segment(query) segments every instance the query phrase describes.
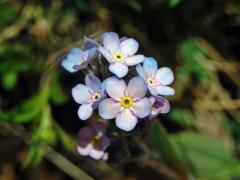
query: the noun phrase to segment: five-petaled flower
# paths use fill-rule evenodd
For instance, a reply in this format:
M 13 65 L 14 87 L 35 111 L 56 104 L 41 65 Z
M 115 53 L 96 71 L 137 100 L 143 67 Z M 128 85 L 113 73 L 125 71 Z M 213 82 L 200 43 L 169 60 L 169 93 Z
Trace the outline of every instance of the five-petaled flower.
M 85 120 L 89 118 L 92 114 L 94 109 L 96 109 L 99 103 L 105 96 L 105 89 L 103 84 L 97 77 L 90 73 L 86 75 L 85 80 L 86 85 L 80 84 L 76 85 L 72 90 L 72 95 L 75 101 L 81 105 L 78 111 L 78 115 L 81 120 Z
M 157 63 L 155 59 L 150 57 L 146 57 L 143 63 L 143 66 L 139 65 L 137 65 L 136 69 L 139 75 L 140 76 L 141 76 L 147 85 L 148 88 L 151 94 L 156 96 L 157 95 L 173 95 L 175 94 L 175 90 L 167 85 L 169 85 L 173 82 L 174 78 L 173 73 L 171 69 L 167 67 L 162 67 L 158 69 L 158 67 Z
M 79 142 L 77 148 L 79 154 L 83 156 L 88 156 L 88 155 L 94 159 L 98 160 L 102 159 L 103 160 L 107 160 L 108 158 L 108 152 L 107 154 L 106 149 L 110 144 L 110 140 L 106 135 L 106 125 L 100 122 L 97 122 L 91 126 L 86 126 L 82 128 L 79 132 Z
M 85 39 L 85 46 L 84 50 L 82 50 L 79 48 L 72 48 L 66 58 L 62 61 L 61 65 L 68 71 L 71 73 L 73 73 L 81 69 L 85 69 L 87 68 L 89 63 L 93 61 L 98 56 L 97 43 L 96 44 L 93 40 L 86 38 Z
M 106 91 L 110 98 L 105 99 L 101 101 L 98 107 L 100 116 L 105 119 L 111 119 L 116 118 L 116 126 L 123 130 L 127 131 L 131 131 L 136 125 L 138 121 L 138 118 L 144 118 L 148 116 L 151 112 L 151 103 L 149 99 L 145 97 L 147 90 L 147 88 L 143 80 L 139 77 L 135 77 L 130 80 L 127 86 L 124 81 L 115 77 L 111 77 L 106 80 Z
M 105 57 L 110 64 L 109 66 L 109 70 L 118 77 L 121 78 L 125 76 L 128 72 L 128 66 L 133 66 L 143 62 L 144 58 L 144 56 L 139 54 L 140 55 L 135 55 L 138 50 L 139 46 L 139 44 L 135 39 L 131 38 L 123 38 L 119 39 L 119 35 L 113 32 L 107 32 L 102 35 L 102 46 L 98 47 L 99 52 Z

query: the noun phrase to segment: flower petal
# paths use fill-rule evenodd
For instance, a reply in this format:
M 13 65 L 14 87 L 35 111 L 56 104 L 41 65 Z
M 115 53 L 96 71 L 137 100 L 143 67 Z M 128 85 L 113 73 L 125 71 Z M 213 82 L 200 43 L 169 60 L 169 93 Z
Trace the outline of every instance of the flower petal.
M 155 75 L 157 71 L 158 66 L 157 62 L 154 58 L 150 57 L 145 57 L 143 64 L 143 69 L 144 67 L 145 72 L 149 78 L 150 77 L 151 77 Z
M 90 118 L 93 113 L 92 104 L 93 103 L 88 103 L 90 104 L 82 104 L 78 110 L 78 115 L 81 120 L 86 120 Z
M 136 70 L 139 76 L 145 81 L 147 81 L 147 77 L 144 69 L 140 64 L 136 66 Z
M 137 65 L 138 64 L 144 61 L 144 56 L 142 55 L 136 55 L 129 57 L 125 58 L 125 61 L 126 65 L 131 66 Z
M 88 87 L 82 84 L 80 84 L 76 85 L 76 86 L 72 88 L 72 94 L 73 98 L 77 103 L 82 104 L 91 102 L 92 95 L 90 94 L 89 89 Z
M 155 96 L 159 95 L 155 88 L 152 87 L 148 85 L 147 88 L 148 86 L 148 92 L 149 90 L 150 94 Z
M 143 98 L 146 94 L 147 90 L 147 88 L 144 81 L 138 76 L 137 76 L 133 78 L 129 81 L 129 82 L 127 86 L 126 94 L 131 97 L 135 100 L 139 100 Z
M 97 135 L 99 136 L 103 136 L 106 132 L 107 127 L 106 126 L 104 123 L 97 121 L 99 122 L 94 123 L 92 126 L 92 127 Z
M 112 55 L 111 56 L 111 52 L 110 54 L 106 49 L 101 46 L 100 47 L 99 45 L 98 50 L 106 59 L 109 63 L 111 63 L 115 62 Z
M 126 89 L 126 85 L 124 81 L 124 80 L 119 79 L 115 77 L 111 77 L 109 78 L 105 81 L 106 85 L 106 90 L 107 94 L 115 100 L 120 101 L 121 98 L 125 95 L 124 93 Z
M 150 114 L 151 112 L 152 107 L 151 102 L 148 98 L 144 98 L 140 100 L 133 103 L 132 108 L 131 108 L 133 112 L 136 116 L 140 118 L 144 118 Z
M 174 95 L 175 94 L 175 90 L 173 88 L 166 86 L 158 85 L 160 86 L 157 86 L 155 87 L 156 91 L 159 95 Z
M 154 100 L 154 102 L 152 104 L 152 110 L 151 114 L 149 118 L 152 119 L 156 117 L 159 113 L 168 113 L 170 110 L 170 105 L 168 101 L 169 100 L 167 100 L 164 98 L 160 96 L 152 96 L 151 98 L 155 99 Z
M 84 61 L 89 63 L 90 62 L 96 58 L 97 58 L 98 54 L 98 49 L 97 48 L 94 48 L 90 49 L 83 51 L 83 56 L 82 54 Z
M 83 141 L 79 143 L 77 147 L 77 150 L 80 155 L 85 156 L 89 155 L 89 153 L 92 149 L 93 148 L 91 144 L 84 145 L 87 143 L 85 142 L 83 142 Z
M 134 116 L 129 108 L 124 109 L 118 116 L 117 115 L 115 122 L 116 120 L 116 126 L 121 129 L 125 131 L 131 131 L 136 126 L 137 122 L 137 118 Z
M 102 100 L 99 105 L 98 107 L 99 113 L 100 116 L 105 119 L 114 119 L 112 118 L 116 117 L 120 110 L 121 106 L 122 105 L 118 102 L 115 102 L 113 99 L 109 98 Z
M 171 69 L 167 67 L 163 67 L 159 69 L 156 74 L 155 79 L 158 82 L 162 85 L 168 85 L 172 83 L 174 79 L 174 77 L 173 73 Z
M 102 35 L 102 39 L 103 47 L 109 51 L 109 52 L 113 53 L 119 50 L 120 42 L 118 34 L 113 32 L 107 32 Z
M 126 64 L 120 63 L 112 63 L 111 65 L 110 63 L 109 70 L 118 77 L 121 78 L 125 76 L 128 72 L 128 66 L 124 65 Z
M 139 46 L 139 44 L 135 39 L 131 38 L 127 38 L 127 39 L 122 41 L 120 44 L 120 48 L 121 52 L 125 55 L 130 56 L 134 55 L 138 50 Z
M 90 126 L 86 126 L 82 128 L 81 128 L 79 132 L 79 135 L 80 141 L 85 140 L 90 140 L 94 135 L 95 137 L 95 132 L 93 130 Z
M 102 158 L 104 154 L 104 151 L 95 149 L 95 148 L 91 149 L 89 152 L 89 156 L 96 160 L 98 160 Z
M 73 68 L 75 64 L 66 59 L 64 59 L 61 64 L 63 68 L 70 72 L 71 73 L 75 73 L 73 72 L 79 71 L 77 69 Z
M 98 47 L 99 45 L 99 43 L 93 39 L 85 37 L 84 38 L 84 50 L 86 50 Z
M 97 92 L 100 93 L 102 88 L 102 84 L 100 80 L 94 75 L 90 73 L 88 73 L 85 78 L 85 82 L 88 88 L 92 90 L 93 92 Z

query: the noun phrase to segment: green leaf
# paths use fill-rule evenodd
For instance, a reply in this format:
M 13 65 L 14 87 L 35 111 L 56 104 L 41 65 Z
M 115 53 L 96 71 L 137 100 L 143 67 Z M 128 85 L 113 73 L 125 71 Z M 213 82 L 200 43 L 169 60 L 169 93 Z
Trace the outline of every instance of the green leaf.
M 44 151 L 44 150 L 41 144 L 32 144 L 28 152 L 26 160 L 23 163 L 23 168 L 26 168 L 38 165 L 42 160 L 43 159 Z
M 151 123 L 149 127 L 147 137 L 148 141 L 154 150 L 160 153 L 163 158 L 164 159 L 170 164 L 174 167 L 181 172 L 184 172 L 185 170 L 183 166 L 182 167 L 182 163 L 179 159 L 175 153 L 174 149 L 173 149 L 172 145 L 169 140 L 168 135 L 162 125 L 158 121 L 154 121 L 156 122 Z
M 15 86 L 17 82 L 18 74 L 16 71 L 8 71 L 2 74 L 2 83 L 3 87 L 7 90 L 12 90 Z
M 181 1 L 182 0 L 169 0 L 170 7 L 171 5 L 173 7 L 178 5 Z
M 192 173 L 199 178 L 218 179 L 230 178 L 234 176 L 239 174 L 240 170 L 239 167 L 240 167 L 238 162 L 231 151 L 227 149 L 219 142 L 217 140 L 210 137 L 192 132 L 184 132 L 182 133 L 178 133 L 170 136 L 171 143 L 173 146 L 178 156 L 188 169 Z
M 170 114 L 169 114 L 171 119 L 182 126 L 186 127 L 190 127 L 194 125 L 193 124 L 194 121 L 191 115 L 189 114 L 187 109 L 179 108 L 175 107 L 171 109 Z

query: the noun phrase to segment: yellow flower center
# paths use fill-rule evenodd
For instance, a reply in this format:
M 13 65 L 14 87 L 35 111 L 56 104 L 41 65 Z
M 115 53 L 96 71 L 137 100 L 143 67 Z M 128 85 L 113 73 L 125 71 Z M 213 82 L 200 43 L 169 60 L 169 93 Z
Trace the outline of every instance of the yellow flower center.
M 132 98 L 128 96 L 126 96 L 122 98 L 121 101 L 121 106 L 125 108 L 130 108 L 128 107 L 132 106 L 133 102 Z
M 100 141 L 101 137 L 99 136 L 95 136 L 91 141 L 90 143 L 94 146 L 98 144 Z
M 92 97 L 93 101 L 97 101 L 99 99 L 100 95 L 99 93 L 96 93 L 92 95 Z
M 123 60 L 124 58 L 124 54 L 123 54 L 120 52 L 116 52 L 113 56 L 116 62 L 117 60 L 118 62 Z
M 154 85 L 155 84 L 155 80 L 152 78 L 148 78 L 147 81 L 150 86 Z

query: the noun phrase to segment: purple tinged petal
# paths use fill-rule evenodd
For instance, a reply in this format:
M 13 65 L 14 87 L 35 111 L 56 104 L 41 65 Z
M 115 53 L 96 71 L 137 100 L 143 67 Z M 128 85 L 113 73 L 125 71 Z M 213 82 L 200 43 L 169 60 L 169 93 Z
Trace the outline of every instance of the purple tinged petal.
M 160 96 L 156 96 L 152 97 L 154 100 L 153 104 L 152 102 L 152 106 L 153 110 L 152 108 L 151 118 L 152 118 L 156 117 L 159 113 L 165 114 L 163 113 L 168 113 L 170 110 L 170 105 L 167 99 L 164 98 Z
M 87 146 L 82 146 L 80 142 L 78 146 L 77 145 L 77 150 L 80 155 L 85 156 L 89 155 L 90 152 L 93 148 L 91 144 L 87 144 Z
M 92 126 L 93 129 L 98 136 L 103 136 L 106 132 L 107 128 L 105 124 L 101 122 L 97 121 L 99 122 L 94 123 Z
M 139 43 L 134 39 L 133 38 L 129 38 L 125 40 L 123 40 L 120 44 L 120 49 L 122 53 L 128 56 L 132 56 L 133 55 L 137 52 L 139 47 Z
M 132 108 L 133 113 L 138 117 L 140 118 L 144 118 L 148 116 L 151 112 L 152 107 L 151 102 L 148 98 L 144 98 L 140 100 L 133 103 Z
M 94 75 L 90 73 L 88 73 L 85 78 L 85 82 L 88 88 L 92 90 L 93 92 L 97 92 L 100 93 L 102 89 L 102 84 L 100 80 Z
M 98 107 L 99 113 L 100 116 L 105 119 L 112 119 L 116 117 L 120 110 L 121 106 L 122 105 L 118 102 L 117 102 L 110 98 L 108 98 L 103 100 L 102 100 L 99 105 Z
M 106 59 L 109 63 L 114 63 L 115 62 L 111 53 L 109 53 L 106 49 L 101 46 L 100 47 L 99 45 L 98 50 Z
M 175 94 L 175 90 L 173 88 L 166 86 L 158 85 L 160 86 L 157 86 L 155 87 L 156 91 L 159 95 L 174 95 Z
M 83 51 L 82 56 L 84 60 L 84 62 L 90 63 L 91 61 L 97 58 L 98 54 L 98 49 L 97 48 L 94 48 L 90 49 Z
M 89 88 L 86 86 L 82 84 L 80 84 L 76 85 L 76 86 L 72 88 L 72 94 L 73 98 L 77 103 L 82 104 L 89 103 L 93 100 L 91 99 L 92 97 L 92 96 L 89 91 Z
M 136 70 L 139 76 L 145 81 L 147 81 L 147 77 L 145 71 L 141 65 L 140 64 L 136 66 Z
M 116 120 L 116 126 L 121 129 L 125 131 L 129 131 L 133 130 L 137 123 L 138 122 L 136 117 L 134 116 L 129 108 L 124 109 L 118 116 L 117 115 L 115 122 Z
M 107 32 L 103 34 L 102 37 L 103 47 L 113 54 L 115 52 L 119 50 L 120 42 L 118 34 L 113 32 Z
M 108 159 L 108 153 L 104 153 L 103 157 L 102 158 L 103 161 L 107 161 Z
M 125 58 L 125 61 L 126 65 L 131 66 L 137 65 L 138 64 L 144 61 L 144 56 L 142 55 L 136 55 L 129 57 Z
M 174 79 L 174 77 L 173 73 L 171 69 L 167 67 L 163 67 L 159 69 L 156 74 L 155 79 L 156 81 L 162 85 L 168 85 L 172 83 Z
M 109 70 L 118 77 L 121 78 L 125 76 L 128 72 L 128 66 L 122 63 L 112 63 L 111 65 L 110 63 Z
M 92 148 L 89 152 L 89 156 L 96 160 L 100 160 L 103 156 L 104 155 L 104 151 L 98 150 L 93 148 L 93 150 Z
M 126 85 L 124 81 L 124 80 L 119 79 L 115 77 L 111 77 L 109 78 L 105 81 L 106 83 L 106 91 L 109 96 L 115 100 L 120 101 L 121 98 L 125 95 L 124 93 L 126 89 Z
M 83 104 L 79 107 L 78 111 L 78 115 L 81 120 L 86 120 L 90 118 L 93 113 L 92 104 L 93 103 L 88 103 L 90 104 Z
M 92 49 L 93 48 L 97 48 L 99 45 L 100 44 L 96 41 L 90 38 L 84 37 L 84 50 Z
M 82 128 L 81 128 L 79 132 L 80 143 L 82 140 L 86 141 L 90 141 L 90 139 L 91 139 L 95 136 L 95 132 L 93 130 L 90 126 L 86 126 Z
M 131 97 L 135 100 L 139 100 L 143 98 L 146 94 L 147 90 L 147 88 L 144 81 L 138 76 L 137 76 L 133 78 L 129 81 L 126 91 L 126 94 Z
M 106 148 L 110 145 L 111 141 L 107 136 L 103 136 L 101 139 L 99 146 L 100 145 L 102 150 L 106 150 Z
M 156 72 L 157 72 L 158 66 L 157 62 L 154 58 L 150 57 L 145 57 L 143 64 L 143 69 L 144 67 L 145 72 L 149 78 L 150 77 L 155 76 Z

